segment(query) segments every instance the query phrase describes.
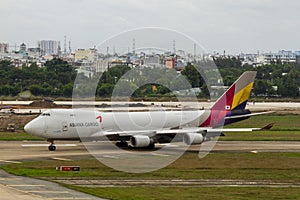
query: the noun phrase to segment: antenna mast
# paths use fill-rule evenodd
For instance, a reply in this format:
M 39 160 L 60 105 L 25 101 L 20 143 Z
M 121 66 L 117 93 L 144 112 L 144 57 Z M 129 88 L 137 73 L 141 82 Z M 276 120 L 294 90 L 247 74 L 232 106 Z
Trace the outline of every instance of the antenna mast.
M 68 54 L 67 53 L 67 36 L 64 36 L 64 55 Z

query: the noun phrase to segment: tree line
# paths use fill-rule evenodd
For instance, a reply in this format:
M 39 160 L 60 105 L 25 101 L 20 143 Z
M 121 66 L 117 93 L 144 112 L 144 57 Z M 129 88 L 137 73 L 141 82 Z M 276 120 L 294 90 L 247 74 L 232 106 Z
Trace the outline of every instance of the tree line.
M 245 71 L 257 71 L 257 76 L 254 85 L 253 93 L 256 96 L 266 97 L 295 98 L 299 97 L 300 81 L 300 63 L 291 63 L 271 62 L 271 64 L 264 65 L 258 66 L 247 65 L 242 65 L 242 61 L 237 58 L 216 58 L 215 62 L 219 69 L 224 81 L 224 85 L 229 85 L 233 83 L 238 77 L 241 74 Z
M 38 67 L 36 63 L 33 63 L 29 66 L 23 66 L 19 68 L 14 66 L 10 61 L 0 61 L 0 96 L 16 96 L 20 93 L 26 91 L 30 91 L 33 95 L 38 96 L 49 96 L 53 97 L 60 96 L 71 96 L 74 80 L 76 76 L 76 72 L 74 68 L 66 62 L 59 59 L 55 59 L 46 62 L 44 67 Z
M 203 77 L 204 74 L 212 73 L 209 67 L 202 67 L 211 65 L 211 63 L 202 63 L 200 68 L 191 63 L 188 64 L 183 71 L 179 72 L 172 69 L 158 68 L 131 68 L 126 65 L 121 65 L 110 67 L 105 73 L 95 73 L 94 76 L 84 76 L 84 74 L 78 74 L 74 67 L 60 59 L 55 59 L 47 61 L 43 67 L 38 67 L 34 62 L 30 66 L 16 67 L 9 61 L 0 61 L 0 96 L 18 96 L 21 92 L 30 91 L 32 95 L 36 96 L 53 97 L 71 97 L 74 93 L 81 97 L 88 97 L 92 96 L 101 97 L 111 97 L 113 93 L 117 95 L 129 95 L 135 97 L 173 97 L 172 91 L 183 90 L 193 87 L 202 89 L 201 97 L 209 97 L 208 87 Z M 295 63 L 272 63 L 268 65 L 257 66 L 243 65 L 240 59 L 236 58 L 220 57 L 222 58 L 214 58 L 213 63 L 217 66 L 222 77 L 224 85 L 229 86 L 245 71 L 257 71 L 257 75 L 253 91 L 254 96 L 267 97 L 284 97 L 295 98 L 299 97 L 300 79 L 300 65 Z

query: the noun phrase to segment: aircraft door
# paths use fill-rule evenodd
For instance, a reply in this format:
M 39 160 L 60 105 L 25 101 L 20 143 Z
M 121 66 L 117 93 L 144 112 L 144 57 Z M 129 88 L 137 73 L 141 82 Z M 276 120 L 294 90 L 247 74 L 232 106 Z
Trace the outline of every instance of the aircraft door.
M 62 125 L 62 130 L 63 132 L 68 131 L 68 123 L 67 122 L 63 122 Z

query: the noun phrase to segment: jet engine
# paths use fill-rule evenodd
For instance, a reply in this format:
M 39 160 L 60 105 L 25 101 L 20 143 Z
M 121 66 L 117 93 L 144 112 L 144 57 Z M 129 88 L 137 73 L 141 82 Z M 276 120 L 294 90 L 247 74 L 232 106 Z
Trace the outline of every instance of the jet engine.
M 204 136 L 200 133 L 187 133 L 183 135 L 183 142 L 187 145 L 195 145 L 202 144 L 204 141 Z
M 136 136 L 131 137 L 130 141 L 132 146 L 137 148 L 141 148 L 148 147 L 152 144 L 153 144 L 153 141 L 147 136 L 140 135 L 136 135 Z

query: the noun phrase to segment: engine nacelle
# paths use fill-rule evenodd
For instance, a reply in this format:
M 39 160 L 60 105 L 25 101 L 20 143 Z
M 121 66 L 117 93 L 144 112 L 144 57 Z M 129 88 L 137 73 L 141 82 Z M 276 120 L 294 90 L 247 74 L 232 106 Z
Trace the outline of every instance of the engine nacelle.
M 187 145 L 195 145 L 202 144 L 204 141 L 204 136 L 200 133 L 188 133 L 184 134 L 183 138 L 183 142 Z
M 136 135 L 136 136 L 131 137 L 130 141 L 132 146 L 138 148 L 142 148 L 150 146 L 151 142 L 152 143 L 151 139 L 147 136 L 140 135 Z

